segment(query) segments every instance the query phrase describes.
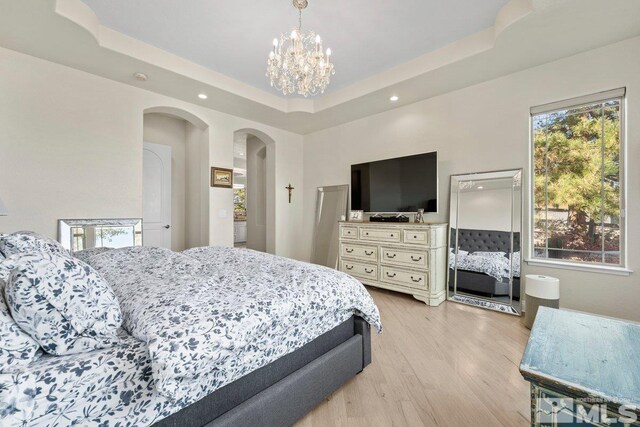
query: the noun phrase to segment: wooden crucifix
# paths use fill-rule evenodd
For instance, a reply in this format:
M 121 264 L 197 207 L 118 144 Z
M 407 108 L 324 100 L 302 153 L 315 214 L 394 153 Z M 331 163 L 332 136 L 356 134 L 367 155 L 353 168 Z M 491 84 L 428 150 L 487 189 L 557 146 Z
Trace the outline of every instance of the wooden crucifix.
M 292 195 L 292 190 L 296 189 L 289 183 L 290 184 L 286 187 L 284 188 L 288 190 L 288 197 L 289 203 L 291 203 Z

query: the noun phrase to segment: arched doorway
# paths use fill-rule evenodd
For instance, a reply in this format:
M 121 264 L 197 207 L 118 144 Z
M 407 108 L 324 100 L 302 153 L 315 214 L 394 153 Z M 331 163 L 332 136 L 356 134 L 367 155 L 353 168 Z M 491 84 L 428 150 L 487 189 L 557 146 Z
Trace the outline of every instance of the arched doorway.
M 155 107 L 144 110 L 143 119 L 144 144 L 143 149 L 143 224 L 145 236 L 145 245 L 156 246 L 165 246 L 177 251 L 209 244 L 209 126 L 202 120 L 187 111 L 171 107 Z M 171 160 L 167 161 L 158 160 L 163 154 Z
M 247 248 L 271 253 L 275 253 L 275 143 L 273 139 L 264 133 L 255 129 L 240 129 L 234 133 L 234 240 L 237 246 L 246 246 Z

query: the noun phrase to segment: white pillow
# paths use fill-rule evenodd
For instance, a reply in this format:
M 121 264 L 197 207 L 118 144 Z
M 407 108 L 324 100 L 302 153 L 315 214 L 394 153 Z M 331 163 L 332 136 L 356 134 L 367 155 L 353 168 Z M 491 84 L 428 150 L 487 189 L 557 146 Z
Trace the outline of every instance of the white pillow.
M 459 249 L 457 253 L 458 253 L 459 256 L 463 256 L 468 255 L 469 252 L 464 250 Z M 450 248 L 450 252 L 453 254 L 455 254 L 454 248 Z
M 110 286 L 92 267 L 77 259 L 54 253 L 34 253 L 21 256 L 16 260 L 14 268 L 10 273 L 5 293 L 8 305 L 15 322 L 37 342 L 45 352 L 56 355 L 79 353 L 109 347 L 118 343 L 117 332 L 121 324 L 121 314 L 119 304 Z
M 496 252 L 480 251 L 476 251 L 472 253 L 472 255 L 477 256 L 488 258 L 506 258 L 506 253 L 504 252 Z

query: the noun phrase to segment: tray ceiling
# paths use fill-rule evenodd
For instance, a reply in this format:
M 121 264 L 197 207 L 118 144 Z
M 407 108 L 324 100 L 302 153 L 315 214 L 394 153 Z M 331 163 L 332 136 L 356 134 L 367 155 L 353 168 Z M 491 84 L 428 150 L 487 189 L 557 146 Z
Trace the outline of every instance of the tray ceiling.
M 164 0 L 83 0 L 96 14 L 103 25 L 260 89 L 281 96 L 275 89 L 271 88 L 265 75 L 267 58 L 273 38 L 297 25 L 298 18 L 290 0 L 262 0 L 249 2 L 230 0 L 192 0 L 186 1 Z M 310 0 L 308 8 L 303 12 L 303 27 L 313 30 L 322 36 L 326 47 L 332 48 L 336 73 L 326 93 L 342 88 L 492 26 L 499 11 L 509 0 L 405 0 L 401 2 L 385 0 Z
M 235 75 L 230 76 L 111 28 L 82 0 L 0 0 L 0 46 L 31 55 L 174 98 L 297 133 L 306 134 L 386 111 L 613 43 L 640 35 L 640 0 L 511 0 L 498 11 L 491 26 L 402 63 L 393 63 L 388 57 L 377 71 L 360 69 L 361 75 L 350 82 L 344 80 L 322 96 L 306 99 L 280 97 L 275 91 L 260 89 Z M 378 21 L 385 21 L 395 8 L 405 14 L 407 2 L 371 0 L 366 10 L 349 18 L 349 31 L 364 40 L 356 48 L 358 67 L 370 56 L 382 55 L 384 44 L 375 49 L 364 48 L 374 40 L 387 40 L 390 46 L 411 58 L 418 54 L 415 46 L 403 51 L 403 33 L 407 42 L 417 40 L 415 27 L 402 25 L 403 31 L 387 31 Z M 235 15 L 220 11 L 234 10 L 236 2 L 218 0 L 181 2 L 165 0 L 153 0 L 154 5 L 165 13 L 154 21 L 165 37 L 182 34 L 163 5 L 209 5 L 207 10 L 214 9 L 221 15 L 208 19 L 212 26 L 227 22 L 233 37 L 201 45 L 223 44 L 232 46 L 244 38 L 237 34 L 252 34 L 241 20 L 250 13 Z M 283 20 L 267 30 L 266 45 L 274 35 L 295 23 L 295 13 L 285 0 L 282 15 L 261 13 L 262 3 L 275 6 L 276 0 L 260 0 L 243 4 L 255 3 L 252 18 L 275 16 Z M 317 13 L 318 29 L 336 52 L 337 75 L 349 75 L 349 61 L 338 62 L 339 39 L 332 40 L 322 24 L 340 18 L 356 0 L 344 1 L 339 14 L 333 7 L 326 18 Z M 90 0 L 103 6 L 118 5 L 125 8 L 151 4 L 151 0 Z M 263 78 L 265 52 L 261 47 L 256 68 Z M 149 76 L 147 81 L 135 80 L 134 72 L 143 72 Z M 311 0 L 311 11 L 315 3 L 329 5 L 334 0 Z M 466 5 L 466 1 L 439 1 L 444 4 Z M 341 54 L 356 58 L 349 52 L 346 41 Z M 341 26 L 331 23 L 337 30 L 330 36 L 338 38 Z M 433 49 L 437 44 L 431 39 L 424 49 Z M 400 97 L 397 102 L 390 102 L 391 94 Z M 244 70 L 236 64 L 227 64 L 238 70 Z M 206 99 L 198 98 L 201 93 L 209 95 Z M 135 21 L 137 15 L 132 12 L 131 20 Z M 485 5 L 484 0 L 473 2 Z M 195 45 L 199 40 L 189 40 Z

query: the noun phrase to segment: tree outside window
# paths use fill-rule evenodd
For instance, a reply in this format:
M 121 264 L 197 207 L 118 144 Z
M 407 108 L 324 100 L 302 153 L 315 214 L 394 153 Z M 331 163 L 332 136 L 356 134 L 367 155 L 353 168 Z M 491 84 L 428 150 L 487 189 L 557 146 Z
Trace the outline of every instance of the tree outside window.
M 622 205 L 621 180 L 621 123 L 622 99 L 618 98 L 532 115 L 534 190 L 534 258 L 552 259 L 575 262 L 621 265 L 623 261 L 621 234 Z

